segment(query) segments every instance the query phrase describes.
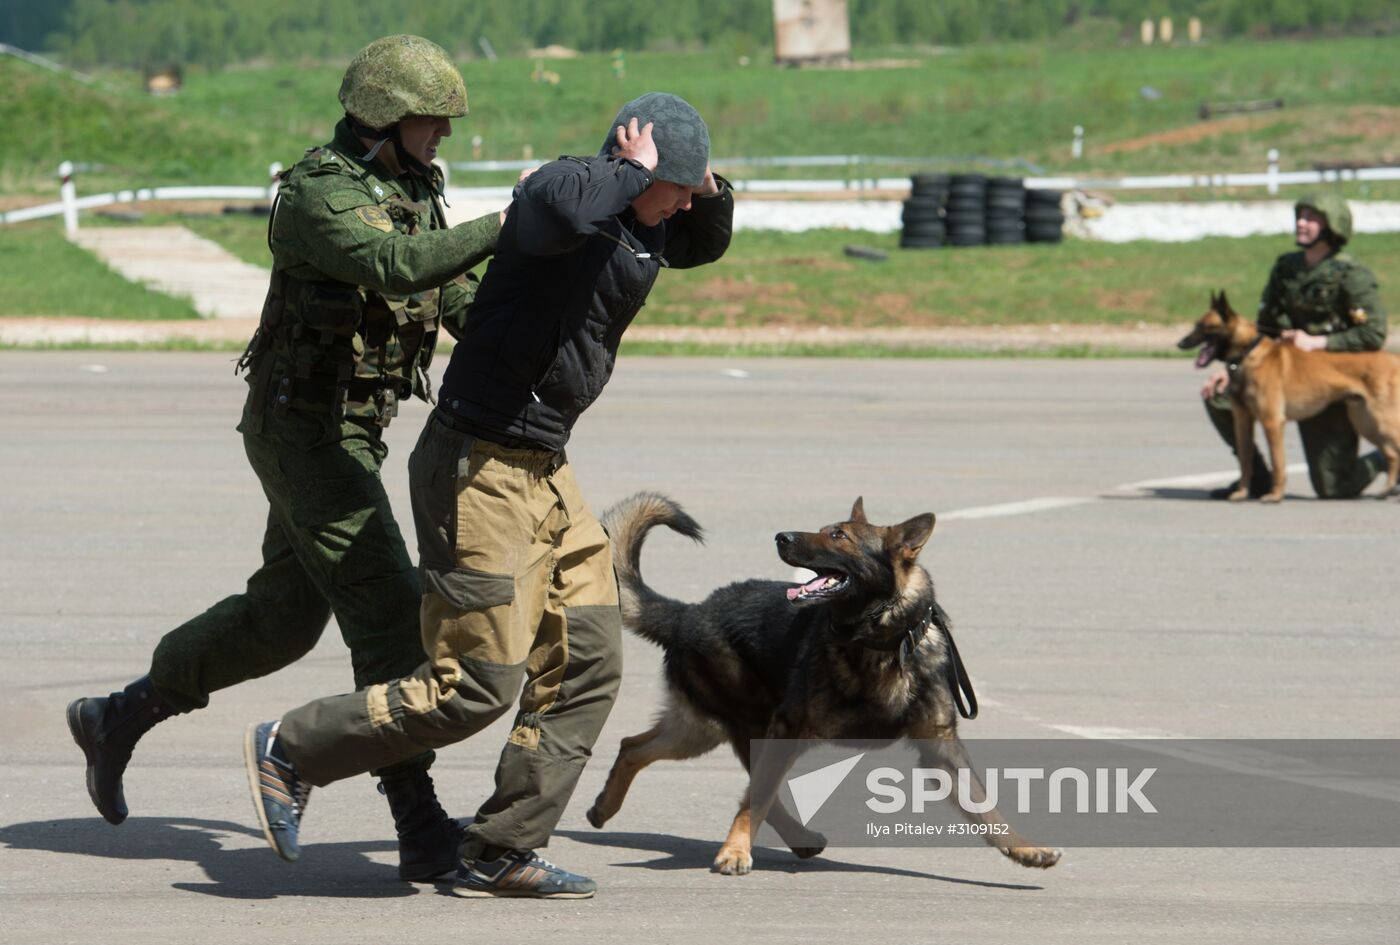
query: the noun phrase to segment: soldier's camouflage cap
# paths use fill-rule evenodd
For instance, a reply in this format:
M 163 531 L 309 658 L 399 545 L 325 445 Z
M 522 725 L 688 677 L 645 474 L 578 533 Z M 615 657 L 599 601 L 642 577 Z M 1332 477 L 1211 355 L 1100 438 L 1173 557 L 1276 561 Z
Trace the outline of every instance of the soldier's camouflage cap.
M 706 124 L 695 109 L 683 99 L 673 94 L 660 92 L 649 92 L 625 104 L 616 115 L 599 155 L 608 155 L 616 145 L 616 127 L 627 124 L 635 116 L 639 128 L 654 122 L 653 137 L 658 153 L 658 163 L 655 178 L 691 187 L 698 187 L 703 183 L 708 165 L 710 142 Z
M 347 112 L 369 127 L 384 130 L 406 117 L 423 116 L 456 118 L 468 114 L 467 91 L 460 73 L 440 46 L 420 37 L 406 34 L 384 37 L 371 42 L 351 60 L 340 87 L 339 99 Z
M 1327 227 L 1343 244 L 1351 239 L 1353 231 L 1351 211 L 1345 200 L 1339 195 L 1324 192 L 1304 195 L 1294 204 L 1295 217 L 1304 208 L 1312 209 L 1323 217 Z

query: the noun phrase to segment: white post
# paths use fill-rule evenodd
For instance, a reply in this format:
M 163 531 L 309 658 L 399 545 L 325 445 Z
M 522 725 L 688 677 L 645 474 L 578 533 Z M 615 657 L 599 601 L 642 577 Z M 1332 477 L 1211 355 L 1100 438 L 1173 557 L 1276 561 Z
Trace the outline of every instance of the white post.
M 1279 184 L 1278 180 L 1279 170 L 1279 150 L 1272 148 L 1267 153 L 1268 166 L 1267 171 L 1267 190 L 1270 195 L 1276 195 L 1279 190 Z
M 76 203 L 76 189 L 72 177 L 74 170 L 72 161 L 63 161 L 58 168 L 58 172 L 61 179 L 61 188 L 60 192 L 63 205 L 63 215 L 66 234 L 71 237 L 78 232 L 78 209 Z
M 1072 158 L 1077 159 L 1082 158 L 1084 129 L 1080 124 L 1073 127 Z
M 274 162 L 270 164 L 268 172 L 270 181 L 268 191 L 268 196 L 269 204 L 275 203 L 276 198 L 280 185 L 280 181 L 279 176 L 284 168 L 280 162 Z

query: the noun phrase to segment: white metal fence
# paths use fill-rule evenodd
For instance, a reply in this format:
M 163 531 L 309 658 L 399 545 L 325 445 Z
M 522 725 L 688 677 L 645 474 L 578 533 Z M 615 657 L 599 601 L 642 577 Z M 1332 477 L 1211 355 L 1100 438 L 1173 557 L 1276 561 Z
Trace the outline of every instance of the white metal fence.
M 1252 173 L 1178 174 L 1104 178 L 1061 176 L 1025 176 L 1026 187 L 1057 190 L 1174 189 L 1245 187 L 1264 187 L 1269 194 L 1276 194 L 1282 185 L 1400 180 L 1400 166 L 1386 166 L 1314 171 L 1279 171 L 1276 152 L 1271 152 L 1267 171 Z M 269 166 L 269 186 L 169 186 L 123 190 L 77 197 L 72 162 L 65 161 L 59 168 L 61 201 L 0 213 L 0 225 L 61 215 L 70 234 L 78 228 L 78 211 L 124 203 L 169 200 L 270 200 L 275 196 L 280 163 Z M 822 193 L 847 194 L 871 191 L 894 192 L 909 188 L 909 177 L 848 177 L 841 179 L 777 180 L 735 180 L 735 190 L 742 193 Z M 784 158 L 754 158 L 747 161 L 768 166 L 820 166 L 825 162 L 911 162 L 915 159 L 844 156 Z M 452 192 L 466 199 L 508 199 L 510 187 L 454 188 Z M 506 170 L 535 166 L 536 162 L 510 162 L 452 164 L 453 169 Z

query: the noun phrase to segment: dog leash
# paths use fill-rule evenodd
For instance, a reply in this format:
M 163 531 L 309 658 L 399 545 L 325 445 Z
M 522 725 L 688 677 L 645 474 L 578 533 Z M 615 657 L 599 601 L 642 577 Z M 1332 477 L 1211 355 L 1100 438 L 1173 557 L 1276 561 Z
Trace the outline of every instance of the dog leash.
M 897 646 L 862 644 L 866 649 L 887 650 L 896 650 L 899 667 L 903 669 L 925 637 L 929 626 L 936 626 L 944 638 L 948 658 L 944 667 L 944 672 L 958 712 L 962 718 L 970 720 L 977 717 L 978 705 L 975 693 L 951 633 L 951 619 L 935 601 L 931 605 L 923 620 L 908 631 L 899 641 Z
M 925 626 L 932 624 L 938 627 L 944 638 L 949 658 L 945 665 L 945 673 L 960 716 L 965 719 L 976 719 L 978 712 L 978 705 L 975 693 L 951 633 L 951 623 L 946 613 L 934 602 L 930 607 Z M 942 618 L 935 620 L 935 612 Z

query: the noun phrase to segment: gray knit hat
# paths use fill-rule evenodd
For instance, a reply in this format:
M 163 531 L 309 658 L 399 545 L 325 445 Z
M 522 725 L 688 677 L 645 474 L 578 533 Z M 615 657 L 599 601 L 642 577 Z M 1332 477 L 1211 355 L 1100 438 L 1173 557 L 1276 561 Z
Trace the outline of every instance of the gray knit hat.
M 608 156 L 617 145 L 616 126 L 627 124 L 633 117 L 637 118 L 639 128 L 650 122 L 654 123 L 653 136 L 658 152 L 658 165 L 655 171 L 655 178 L 691 187 L 698 187 L 703 183 L 709 160 L 709 137 L 707 127 L 698 113 L 688 102 L 676 95 L 660 92 L 649 92 L 629 102 L 622 107 L 609 130 L 600 155 Z

